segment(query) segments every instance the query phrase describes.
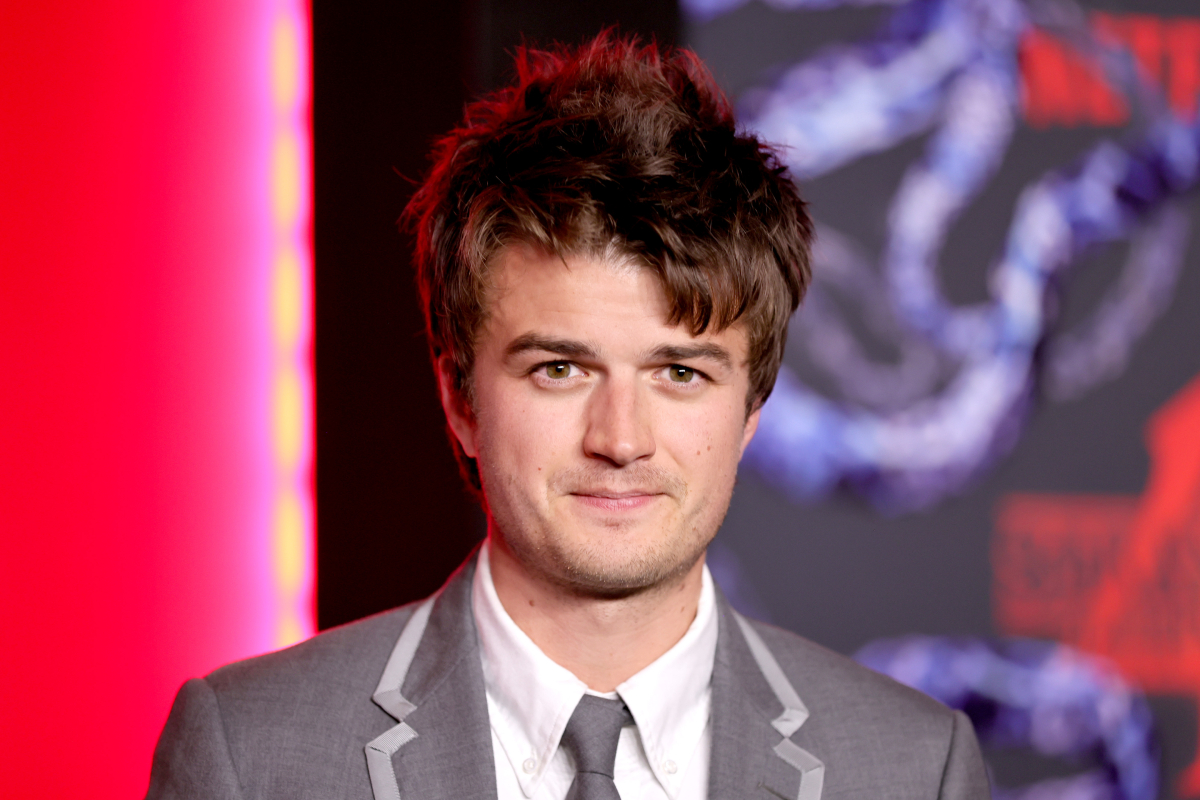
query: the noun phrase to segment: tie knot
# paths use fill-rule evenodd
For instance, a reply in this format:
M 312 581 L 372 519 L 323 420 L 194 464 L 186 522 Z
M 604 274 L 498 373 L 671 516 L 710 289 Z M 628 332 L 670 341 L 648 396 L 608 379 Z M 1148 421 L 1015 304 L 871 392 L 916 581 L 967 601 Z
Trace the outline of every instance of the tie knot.
M 633 718 L 623 701 L 584 694 L 575 709 L 563 733 L 561 745 L 574 757 L 578 773 L 597 773 L 612 779 L 619 736 L 622 728 L 633 723 Z

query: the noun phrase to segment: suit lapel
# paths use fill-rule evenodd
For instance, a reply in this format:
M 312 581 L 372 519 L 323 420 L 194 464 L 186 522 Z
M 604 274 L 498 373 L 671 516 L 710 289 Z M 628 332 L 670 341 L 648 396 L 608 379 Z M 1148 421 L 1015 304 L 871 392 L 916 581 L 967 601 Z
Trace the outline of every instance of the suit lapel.
M 366 746 L 366 755 L 375 800 L 439 800 L 446 797 L 496 800 L 496 780 L 490 728 L 477 636 L 471 606 L 471 588 L 475 565 L 473 556 L 454 574 L 440 592 L 415 610 L 391 655 L 373 699 L 398 723 Z M 791 741 L 808 717 L 808 710 L 753 627 L 732 609 L 718 589 L 717 602 L 719 633 L 712 680 L 712 741 L 709 782 L 709 800 L 752 797 L 820 800 L 825 767 L 818 754 Z
M 709 800 L 726 800 L 730 798 L 775 797 L 790 800 L 820 800 L 825 766 L 817 755 L 792 741 L 792 737 L 808 718 L 808 710 L 765 645 L 750 625 L 733 610 L 718 589 L 717 598 L 719 632 L 712 682 L 712 746 L 710 759 Z
M 398 724 L 366 745 L 366 754 L 375 800 L 440 800 L 447 797 L 496 800 L 496 784 L 491 734 L 476 630 L 471 609 L 471 587 L 475 564 L 473 556 L 452 576 L 440 592 L 416 609 L 395 647 L 372 699 L 395 719 Z

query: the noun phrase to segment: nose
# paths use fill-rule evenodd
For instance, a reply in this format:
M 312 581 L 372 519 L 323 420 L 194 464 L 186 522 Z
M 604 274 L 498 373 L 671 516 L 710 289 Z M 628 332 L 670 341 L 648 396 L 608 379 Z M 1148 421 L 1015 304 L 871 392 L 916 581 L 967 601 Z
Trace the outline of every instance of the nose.
M 627 379 L 610 376 L 594 389 L 589 399 L 587 428 L 583 444 L 586 456 L 603 460 L 620 467 L 651 457 L 655 451 L 655 442 L 648 397 L 643 396 L 646 391 L 633 376 Z

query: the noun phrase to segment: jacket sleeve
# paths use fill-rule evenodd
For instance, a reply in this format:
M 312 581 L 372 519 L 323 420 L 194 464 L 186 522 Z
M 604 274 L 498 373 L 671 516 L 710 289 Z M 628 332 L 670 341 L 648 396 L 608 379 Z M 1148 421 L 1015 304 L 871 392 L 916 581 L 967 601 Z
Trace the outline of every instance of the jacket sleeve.
M 192 679 L 183 685 L 177 695 L 154 752 L 147 800 L 240 800 L 242 794 L 227 742 L 216 696 L 209 684 L 201 679 Z
M 939 795 L 939 800 L 988 800 L 990 796 L 989 781 L 980 750 L 971 722 L 962 711 L 956 711 L 949 750 L 944 768 Z

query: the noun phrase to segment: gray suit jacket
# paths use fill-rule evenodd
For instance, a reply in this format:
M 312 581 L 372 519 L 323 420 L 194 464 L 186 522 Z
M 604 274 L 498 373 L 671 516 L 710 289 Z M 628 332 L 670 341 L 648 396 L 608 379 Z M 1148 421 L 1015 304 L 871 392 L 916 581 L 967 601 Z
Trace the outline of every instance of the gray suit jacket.
M 203 679 L 189 680 L 179 692 L 155 751 L 148 798 L 408 800 L 496 799 L 495 767 L 478 644 L 471 606 L 472 557 L 433 598 L 326 632 L 290 649 L 226 666 Z M 973 731 L 965 716 L 793 634 L 740 617 L 718 593 L 719 636 L 712 680 L 712 739 L 709 790 L 711 800 L 738 798 L 829 800 L 856 798 L 974 800 L 988 797 L 987 779 Z

